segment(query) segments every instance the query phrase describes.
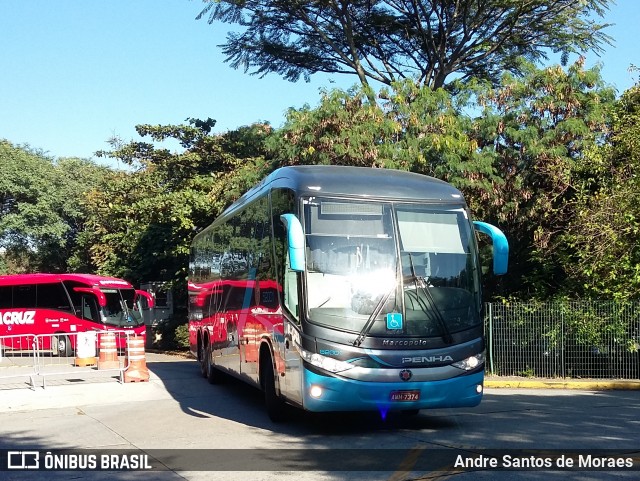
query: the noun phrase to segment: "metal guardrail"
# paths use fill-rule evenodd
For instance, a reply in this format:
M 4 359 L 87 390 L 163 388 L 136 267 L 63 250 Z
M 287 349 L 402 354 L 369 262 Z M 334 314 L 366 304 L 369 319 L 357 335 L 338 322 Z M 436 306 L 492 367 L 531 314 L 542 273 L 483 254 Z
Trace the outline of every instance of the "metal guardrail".
M 20 387 L 26 384 L 15 384 L 15 379 L 28 379 L 30 388 L 35 388 L 35 378 L 42 380 L 42 387 L 46 388 L 46 378 L 65 378 L 73 380 L 82 380 L 97 377 L 118 375 L 121 383 L 129 362 L 126 353 L 130 333 L 126 331 L 91 331 L 87 332 L 64 333 L 41 335 L 0 336 L 0 387 Z M 100 345 L 108 336 L 115 336 L 115 342 L 112 350 Z M 66 350 L 59 347 L 62 342 L 74 347 L 67 350 L 71 355 L 67 356 L 58 354 Z M 108 361 L 104 356 L 111 350 L 115 351 Z
M 35 383 L 34 379 L 36 375 L 35 365 L 37 341 L 35 335 L 11 335 L 0 337 L 0 380 L 12 379 L 28 379 L 31 387 L 35 387 Z
M 492 375 L 555 378 L 640 379 L 640 302 L 627 302 L 564 301 L 545 303 L 522 302 L 512 303 L 486 303 L 485 333 L 487 341 L 487 371 Z

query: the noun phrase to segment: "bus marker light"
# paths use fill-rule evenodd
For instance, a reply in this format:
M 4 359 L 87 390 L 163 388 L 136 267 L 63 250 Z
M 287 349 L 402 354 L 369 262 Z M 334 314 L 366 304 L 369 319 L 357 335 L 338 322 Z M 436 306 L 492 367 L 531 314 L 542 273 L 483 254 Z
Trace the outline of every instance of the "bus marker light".
M 477 394 L 481 394 L 483 390 L 483 388 L 482 384 L 478 384 L 476 387 L 476 390 Z

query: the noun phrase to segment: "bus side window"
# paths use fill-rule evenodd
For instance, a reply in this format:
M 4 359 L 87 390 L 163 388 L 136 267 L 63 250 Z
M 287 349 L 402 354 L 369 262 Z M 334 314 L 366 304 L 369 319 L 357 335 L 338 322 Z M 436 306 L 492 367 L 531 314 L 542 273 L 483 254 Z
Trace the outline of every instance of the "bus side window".
M 0 309 L 9 309 L 13 307 L 12 295 L 13 287 L 11 286 L 0 286 Z
M 272 221 L 276 274 L 276 280 L 281 286 L 280 295 L 282 296 L 280 300 L 282 304 L 299 323 L 298 276 L 296 272 L 291 270 L 289 266 L 287 235 L 286 229 L 280 218 L 281 215 L 287 213 L 295 213 L 295 197 L 292 191 L 285 189 L 275 189 L 271 192 L 272 214 Z
M 284 280 L 284 303 L 288 310 L 294 315 L 297 320 L 299 320 L 299 311 L 298 290 L 297 273 L 293 271 L 287 266 L 285 269 Z
M 92 296 L 88 296 L 82 295 L 81 317 L 84 319 L 96 322 L 100 322 L 95 298 Z
M 14 308 L 36 308 L 36 285 L 19 285 L 14 287 L 13 297 L 14 295 L 13 304 Z
M 71 312 L 71 306 L 68 297 L 62 284 L 58 282 L 54 283 L 48 284 L 37 284 L 37 307 L 46 309 L 61 310 Z

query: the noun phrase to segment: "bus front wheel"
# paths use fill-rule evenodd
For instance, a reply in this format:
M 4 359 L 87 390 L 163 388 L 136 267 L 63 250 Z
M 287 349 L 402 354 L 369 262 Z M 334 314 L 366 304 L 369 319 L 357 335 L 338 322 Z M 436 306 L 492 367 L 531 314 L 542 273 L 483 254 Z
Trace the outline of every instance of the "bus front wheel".
M 286 405 L 276 392 L 275 385 L 274 369 L 273 369 L 270 357 L 265 356 L 262 363 L 261 361 L 262 369 L 263 386 L 264 390 L 266 407 L 269 418 L 275 423 L 286 421 Z
M 72 355 L 72 350 L 70 340 L 68 336 L 64 335 L 58 335 L 53 338 L 54 342 L 53 351 L 52 349 L 54 355 L 64 357 L 68 357 Z

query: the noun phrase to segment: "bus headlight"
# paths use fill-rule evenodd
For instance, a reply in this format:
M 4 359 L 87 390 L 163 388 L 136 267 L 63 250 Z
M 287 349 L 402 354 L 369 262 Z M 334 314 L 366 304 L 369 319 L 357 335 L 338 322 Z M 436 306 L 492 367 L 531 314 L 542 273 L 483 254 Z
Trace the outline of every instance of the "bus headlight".
M 485 353 L 484 352 L 471 356 L 461 361 L 455 362 L 451 364 L 458 368 L 462 369 L 466 371 L 472 370 L 476 368 L 485 362 Z
M 304 360 L 312 365 L 331 372 L 336 373 L 348 370 L 354 367 L 352 364 L 332 358 L 321 355 L 317 353 L 311 353 L 301 348 L 301 355 Z

